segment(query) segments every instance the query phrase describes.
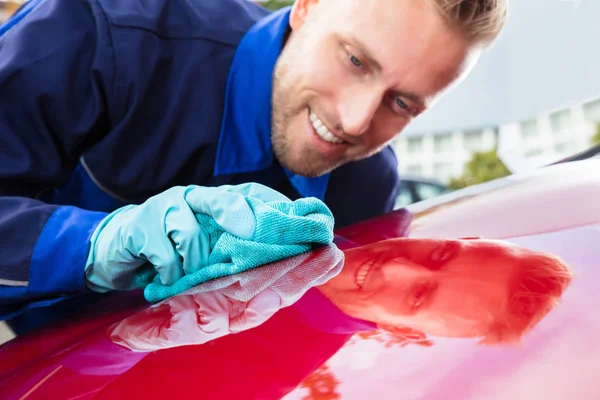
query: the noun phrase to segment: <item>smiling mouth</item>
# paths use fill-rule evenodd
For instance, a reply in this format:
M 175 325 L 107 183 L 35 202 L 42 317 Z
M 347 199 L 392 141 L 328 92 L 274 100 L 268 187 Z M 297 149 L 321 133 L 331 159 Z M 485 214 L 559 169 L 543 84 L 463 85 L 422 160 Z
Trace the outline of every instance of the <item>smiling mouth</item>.
M 323 140 L 329 143 L 334 144 L 340 144 L 345 143 L 345 141 L 334 135 L 321 120 L 313 111 L 309 109 L 309 118 L 312 126 L 316 134 Z
M 378 259 L 378 257 L 369 260 L 357 270 L 355 277 L 355 281 L 358 287 L 361 288 L 363 287 L 366 281 L 369 274 L 375 265 Z

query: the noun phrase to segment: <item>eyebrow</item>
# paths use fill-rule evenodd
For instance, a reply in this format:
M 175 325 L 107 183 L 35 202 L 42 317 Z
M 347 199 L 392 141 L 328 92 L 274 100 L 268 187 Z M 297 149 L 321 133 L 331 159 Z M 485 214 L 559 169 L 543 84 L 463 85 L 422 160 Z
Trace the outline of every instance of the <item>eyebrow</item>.
M 425 108 L 426 106 L 425 101 L 418 95 L 414 93 L 410 92 L 399 91 L 401 92 L 396 92 L 396 94 L 400 97 L 404 97 L 418 104 L 419 108 Z M 422 110 L 418 110 L 419 113 Z

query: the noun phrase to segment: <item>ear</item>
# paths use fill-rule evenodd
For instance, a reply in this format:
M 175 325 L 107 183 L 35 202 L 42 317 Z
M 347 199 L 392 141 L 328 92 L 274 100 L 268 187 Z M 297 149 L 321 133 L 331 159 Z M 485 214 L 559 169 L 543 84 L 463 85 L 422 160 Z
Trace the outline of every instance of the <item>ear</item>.
M 488 333 L 478 342 L 479 345 L 488 346 L 517 346 L 521 344 L 521 338 L 520 334 L 508 328 L 505 324 L 499 323 L 495 323 L 490 329 Z
M 403 341 L 403 346 L 410 344 L 416 344 L 422 346 L 429 347 L 433 345 L 433 342 L 427 339 L 425 333 L 413 329 L 408 327 L 397 326 L 384 324 L 382 324 L 377 327 L 386 332 L 395 336 Z
M 488 335 L 480 340 L 477 344 L 490 347 L 493 346 L 516 347 L 522 344 L 521 338 L 515 337 L 510 337 L 504 338 L 498 337 L 494 335 Z
M 296 0 L 293 5 L 290 14 L 290 27 L 295 31 L 299 29 L 304 23 L 310 9 L 313 6 L 319 2 L 319 0 Z

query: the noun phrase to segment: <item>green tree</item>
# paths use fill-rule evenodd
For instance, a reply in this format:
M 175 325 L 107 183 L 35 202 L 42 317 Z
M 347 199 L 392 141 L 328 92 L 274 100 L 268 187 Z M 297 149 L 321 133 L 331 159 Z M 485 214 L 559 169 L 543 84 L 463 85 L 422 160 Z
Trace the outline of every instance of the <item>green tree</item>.
M 600 144 L 600 123 L 596 125 L 596 132 L 594 136 L 592 138 L 592 143 L 593 145 L 598 144 Z
M 268 0 L 266 1 L 255 1 L 259 4 L 268 9 L 272 11 L 278 10 L 279 9 L 293 4 L 294 0 Z
M 467 163 L 463 176 L 450 180 L 449 187 L 455 190 L 469 186 L 485 182 L 510 175 L 510 171 L 508 169 L 500 159 L 497 154 L 497 150 L 496 149 L 485 152 L 478 152 L 473 154 L 472 159 Z

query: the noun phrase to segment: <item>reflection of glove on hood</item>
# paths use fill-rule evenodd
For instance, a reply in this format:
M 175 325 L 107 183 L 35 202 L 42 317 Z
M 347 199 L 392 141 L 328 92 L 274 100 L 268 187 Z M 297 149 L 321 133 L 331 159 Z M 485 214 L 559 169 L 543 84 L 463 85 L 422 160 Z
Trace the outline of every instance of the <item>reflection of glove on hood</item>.
M 269 263 L 309 251 L 314 244 L 323 245 L 332 243 L 334 219 L 330 211 L 324 203 L 315 198 L 302 198 L 293 202 L 285 201 L 275 201 L 265 202 L 255 197 L 244 196 L 252 211 L 255 222 L 254 234 L 251 240 L 243 239 L 228 232 L 212 217 L 201 213 L 195 215 L 199 223 L 210 232 L 210 253 L 208 257 L 208 265 L 180 279 L 171 286 L 164 285 L 154 269 L 145 269 L 138 277 L 138 284 L 145 288 L 144 295 L 149 302 L 156 302 L 185 291 L 209 280 L 239 273 Z M 240 225 L 246 222 L 240 219 Z
M 343 267 L 344 254 L 334 244 L 313 251 L 237 274 L 224 277 L 207 282 L 152 306 L 125 319 L 111 327 L 109 331 L 110 338 L 116 343 L 135 351 L 149 351 L 185 345 L 201 344 L 225 335 L 253 328 L 263 323 L 281 308 L 291 305 L 299 299 L 311 288 L 323 284 L 338 274 Z

